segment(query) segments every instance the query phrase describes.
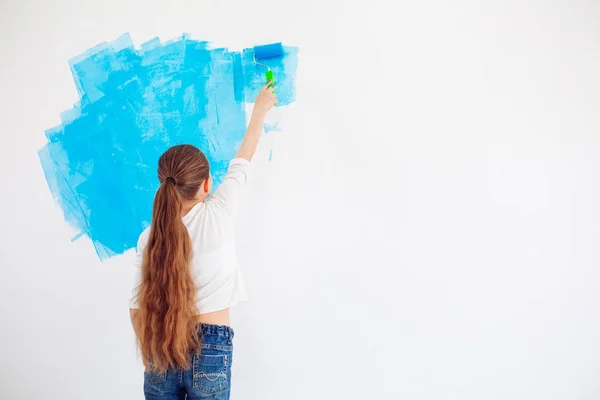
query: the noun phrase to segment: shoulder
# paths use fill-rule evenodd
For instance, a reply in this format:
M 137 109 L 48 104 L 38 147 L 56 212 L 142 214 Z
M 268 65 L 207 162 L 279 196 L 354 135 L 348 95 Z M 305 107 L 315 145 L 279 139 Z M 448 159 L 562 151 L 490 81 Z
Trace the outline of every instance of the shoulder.
M 243 174 L 245 179 L 251 165 L 250 161 L 242 158 L 235 158 L 230 161 L 228 169 L 228 175 L 232 175 Z
M 228 221 L 232 218 L 228 211 L 227 204 L 222 198 L 212 195 L 205 203 L 205 217 L 204 221 L 210 223 L 214 224 L 215 223 L 219 224 L 224 223 Z
M 251 164 L 251 162 L 249 160 L 242 158 L 237 157 L 237 158 L 232 159 L 229 164 L 229 167 L 235 167 L 248 168 Z

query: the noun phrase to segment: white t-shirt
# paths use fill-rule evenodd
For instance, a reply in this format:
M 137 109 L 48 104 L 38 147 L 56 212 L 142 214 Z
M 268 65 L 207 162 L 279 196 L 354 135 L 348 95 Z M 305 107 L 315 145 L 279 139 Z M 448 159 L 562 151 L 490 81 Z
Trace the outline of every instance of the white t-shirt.
M 192 243 L 192 275 L 197 288 L 196 301 L 198 309 L 201 314 L 222 310 L 233 306 L 246 300 L 246 294 L 235 249 L 233 219 L 240 196 L 241 189 L 247 181 L 247 172 L 250 164 L 248 160 L 236 158 L 231 161 L 226 176 L 221 184 L 215 192 L 207 201 L 196 204 L 182 219 L 188 230 Z M 141 269 L 144 250 L 149 237 L 150 227 L 139 236 L 135 266 L 135 288 L 139 285 L 141 278 Z M 139 307 L 135 293 L 130 302 L 130 308 L 137 309 Z

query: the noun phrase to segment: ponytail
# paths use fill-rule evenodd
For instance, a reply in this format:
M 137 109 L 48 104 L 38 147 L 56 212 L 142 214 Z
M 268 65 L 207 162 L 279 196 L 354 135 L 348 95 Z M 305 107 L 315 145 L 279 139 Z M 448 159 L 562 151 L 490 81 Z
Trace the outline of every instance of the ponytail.
M 199 351 L 200 345 L 196 330 L 196 316 L 198 312 L 195 301 L 195 286 L 190 267 L 192 252 L 191 240 L 186 227 L 181 219 L 182 199 L 175 178 L 164 178 L 155 196 L 153 207 L 150 234 L 143 256 L 141 284 L 139 291 L 139 335 L 138 339 L 144 365 L 160 374 L 170 368 L 180 367 L 189 368 L 189 351 Z

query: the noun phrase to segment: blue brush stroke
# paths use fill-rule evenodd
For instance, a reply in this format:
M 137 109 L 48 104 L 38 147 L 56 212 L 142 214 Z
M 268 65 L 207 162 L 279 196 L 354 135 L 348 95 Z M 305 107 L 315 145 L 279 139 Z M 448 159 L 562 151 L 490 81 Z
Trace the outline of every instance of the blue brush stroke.
M 159 156 L 171 146 L 183 143 L 194 144 L 205 152 L 210 162 L 215 188 L 221 182 L 243 136 L 246 124 L 245 101 L 254 99 L 264 81 L 264 69 L 252 63 L 253 49 L 245 49 L 241 52 L 231 52 L 224 48 L 212 48 L 208 42 L 192 40 L 185 35 L 163 44 L 157 37 L 135 49 L 129 34 L 124 34 L 113 42 L 100 44 L 69 61 L 80 100 L 73 108 L 61 113 L 61 125 L 45 131 L 48 142 L 38 153 L 51 193 L 63 211 L 66 221 L 79 231 L 72 240 L 84 235 L 91 239 L 101 260 L 135 247 L 139 235 L 150 223 L 152 201 L 158 187 L 157 164 Z M 285 46 L 282 58 L 268 60 L 278 83 L 279 107 L 295 101 L 295 78 L 298 48 Z

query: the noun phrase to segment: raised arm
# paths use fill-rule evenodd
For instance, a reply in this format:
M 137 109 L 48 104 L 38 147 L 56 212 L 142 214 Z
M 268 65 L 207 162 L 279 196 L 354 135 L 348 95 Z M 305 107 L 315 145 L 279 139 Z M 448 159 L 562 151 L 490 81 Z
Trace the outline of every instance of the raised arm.
M 249 124 L 241 144 L 235 157 L 230 163 L 227 173 L 223 181 L 210 200 L 213 204 L 219 204 L 226 214 L 232 216 L 235 212 L 242 188 L 246 184 L 248 167 L 252 158 L 256 151 L 263 128 L 265 117 L 268 112 L 277 102 L 277 96 L 273 93 L 274 87 L 268 88 L 269 83 L 262 88 L 257 97 Z
M 241 158 L 250 161 L 255 153 L 258 145 L 263 128 L 265 117 L 269 110 L 277 104 L 277 97 L 274 92 L 276 87 L 269 87 L 270 82 L 262 87 L 255 101 L 254 107 L 250 121 L 243 139 L 235 158 Z

